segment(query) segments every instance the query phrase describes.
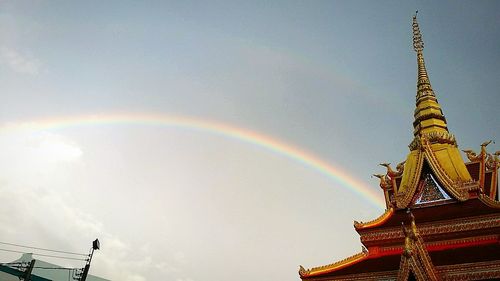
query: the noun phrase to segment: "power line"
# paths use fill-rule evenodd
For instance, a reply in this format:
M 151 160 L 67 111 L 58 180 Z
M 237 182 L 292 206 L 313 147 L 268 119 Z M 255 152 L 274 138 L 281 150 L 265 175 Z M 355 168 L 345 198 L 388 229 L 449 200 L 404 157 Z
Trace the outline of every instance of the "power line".
M 81 268 L 61 267 L 51 267 L 37 266 L 32 267 L 35 269 L 54 270 L 61 270 L 78 271 L 83 269 Z M 26 262 L 22 262 L 24 263 L 0 263 L 1 266 L 7 266 L 13 268 L 19 269 L 24 268 L 30 264 Z
M 72 260 L 87 261 L 87 259 L 76 258 L 60 256 L 52 255 L 43 254 L 35 253 L 30 253 L 34 255 L 47 257 L 58 258 Z M 3 251 L 17 253 L 25 254 L 25 252 L 13 250 L 4 249 L 0 248 L 0 251 Z
M 25 262 L 14 262 L 10 263 L 0 263 L 0 266 L 15 267 L 22 267 L 27 265 L 27 263 Z
M 29 264 L 28 262 L 25 262 L 21 263 L 4 263 L 0 264 L 1 266 L 5 266 L 13 268 L 22 268 L 28 266 Z
M 57 258 L 73 260 L 86 261 L 87 261 L 87 259 L 75 258 L 59 256 L 53 255 L 49 255 L 43 254 L 33 253 L 34 255 L 48 257 Z
M 81 268 L 76 268 L 60 267 L 39 267 L 35 266 L 32 268 L 39 269 L 48 269 L 53 270 L 51 269 L 60 270 L 81 270 Z
M 4 249 L 0 249 L 0 251 L 12 252 L 17 253 L 25 254 L 25 252 L 13 250 Z
M 86 254 L 71 252 L 56 250 L 55 250 L 44 248 L 29 246 L 28 246 L 17 244 L 4 242 L 0 242 L 0 244 L 25 248 L 28 248 L 33 249 L 46 251 L 53 252 L 61 253 L 66 254 L 76 255 L 85 256 L 89 256 Z

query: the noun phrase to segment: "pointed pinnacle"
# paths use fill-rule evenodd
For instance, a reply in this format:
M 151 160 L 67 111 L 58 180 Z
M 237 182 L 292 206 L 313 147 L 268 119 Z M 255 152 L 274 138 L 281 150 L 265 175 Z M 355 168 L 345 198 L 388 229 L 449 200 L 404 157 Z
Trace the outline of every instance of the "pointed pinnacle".
M 422 39 L 422 37 L 417 20 L 416 13 L 413 17 L 413 22 L 412 26 L 413 30 L 413 45 L 414 49 L 416 52 L 420 52 L 422 51 L 424 47 L 424 43 Z

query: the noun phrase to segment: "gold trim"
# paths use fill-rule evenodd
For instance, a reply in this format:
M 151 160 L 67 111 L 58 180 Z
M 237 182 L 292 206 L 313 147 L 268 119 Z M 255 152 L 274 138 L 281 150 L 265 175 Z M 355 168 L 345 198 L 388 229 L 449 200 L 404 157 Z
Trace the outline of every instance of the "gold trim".
M 403 233 L 405 237 L 404 249 L 400 261 L 400 267 L 397 278 L 397 281 L 407 281 L 411 270 L 416 276 L 417 280 L 440 280 L 439 276 L 436 271 L 435 267 L 427 250 L 424 241 L 420 235 L 417 227 L 415 221 L 413 214 L 410 212 L 411 223 L 408 230 L 404 224 L 402 226 Z
M 435 267 L 441 275 L 443 280 L 447 281 L 466 280 L 491 280 L 500 278 L 500 263 L 499 259 L 494 261 L 478 262 L 458 264 L 439 266 Z
M 415 172 L 410 177 L 399 189 L 403 191 L 395 194 L 396 206 L 401 209 L 408 207 L 412 200 L 417 188 L 421 173 L 424 159 L 426 160 L 430 168 L 447 192 L 451 193 L 451 196 L 459 201 L 465 201 L 469 199 L 468 191 L 470 191 L 478 189 L 478 183 L 472 180 L 468 181 L 453 180 L 441 165 L 434 152 L 431 146 L 431 142 L 426 136 L 436 139 L 440 139 L 450 141 L 454 140 L 454 136 L 447 133 L 431 133 L 420 137 L 416 137 L 410 146 L 414 148 L 419 148 L 417 151 L 417 160 Z
M 424 156 L 422 152 L 418 151 L 416 171 L 411 177 L 409 182 L 408 182 L 406 187 L 399 188 L 399 190 L 403 189 L 403 192 L 399 192 L 395 194 L 396 204 L 397 207 L 402 209 L 407 207 L 410 203 L 417 188 L 419 177 L 421 173 L 423 165 Z
M 495 200 L 484 194 L 479 194 L 479 200 L 483 203 L 489 207 L 494 208 L 500 209 L 500 202 Z
M 490 214 L 492 215 L 483 216 L 479 218 L 475 217 L 461 218 L 459 219 L 447 220 L 440 223 L 430 222 L 419 224 L 419 233 L 423 236 L 437 235 L 479 230 L 480 229 L 491 229 L 500 227 L 500 222 L 498 214 Z M 365 243 L 373 241 L 383 241 L 404 238 L 399 227 L 393 227 L 389 229 L 377 230 L 361 234 L 360 242 Z
M 382 215 L 375 219 L 367 222 L 360 222 L 354 221 L 354 226 L 356 230 L 360 230 L 369 228 L 380 225 L 386 221 L 391 217 L 394 212 L 394 208 L 390 208 L 385 210 L 385 211 Z
M 341 260 L 334 263 L 322 266 L 309 269 L 304 269 L 301 265 L 299 271 L 299 275 L 302 277 L 314 276 L 326 273 L 332 272 L 350 265 L 368 257 L 368 251 L 363 247 L 363 251 L 354 255 Z
M 447 191 L 451 193 L 453 197 L 460 201 L 464 201 L 469 198 L 468 193 L 464 190 L 459 188 L 464 187 L 464 183 L 454 181 L 446 172 L 441 166 L 437 158 L 432 149 L 428 140 L 425 140 L 424 147 L 424 153 L 431 169 L 435 174 L 444 186 Z

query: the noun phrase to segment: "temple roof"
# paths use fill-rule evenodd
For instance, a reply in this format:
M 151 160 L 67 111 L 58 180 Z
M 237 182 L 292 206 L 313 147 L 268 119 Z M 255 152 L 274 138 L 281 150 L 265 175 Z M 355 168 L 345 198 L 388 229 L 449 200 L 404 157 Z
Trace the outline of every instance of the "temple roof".
M 414 116 L 414 138 L 409 146 L 410 152 L 404 162 L 398 164 L 394 171 L 388 163 L 381 163 L 387 169 L 387 173 L 373 175 L 380 179 L 380 186 L 384 193 L 387 207 L 384 213 L 376 219 L 366 222 L 354 222 L 354 227 L 359 234 L 363 245 L 363 251 L 337 262 L 309 269 L 300 268 L 299 273 L 302 280 L 406 280 L 414 278 L 421 280 L 438 280 L 442 277 L 452 280 L 464 276 L 474 269 L 477 276 L 470 275 L 473 280 L 500 277 L 500 261 L 497 254 L 500 249 L 498 230 L 500 230 L 500 202 L 496 200 L 498 184 L 497 172 L 500 166 L 500 150 L 492 155 L 487 153 L 486 147 L 491 141 L 484 142 L 481 146 L 481 151 L 478 155 L 471 150 L 465 150 L 467 157 L 471 162 L 466 164 L 463 160 L 454 137 L 448 130 L 447 123 L 430 82 L 424 60 L 422 35 L 415 15 L 413 19 L 413 44 L 417 57 L 417 82 L 416 105 Z M 407 221 L 408 214 L 411 214 L 411 228 L 401 231 L 400 224 Z M 495 268 L 495 270 L 480 271 L 476 268 Z M 416 229 L 415 219 L 420 223 Z
M 334 280 L 339 277 L 350 280 L 364 280 L 362 279 L 350 279 L 345 277 L 352 276 L 360 277 L 364 276 L 391 275 L 397 277 L 401 264 L 404 249 L 404 245 L 395 251 L 389 254 L 364 254 L 360 253 L 345 260 L 328 265 L 309 269 L 300 268 L 299 272 L 300 276 L 303 280 Z M 465 245 L 457 247 L 450 247 L 443 249 L 436 247 L 426 249 L 420 248 L 422 257 L 427 260 L 430 260 L 437 270 L 441 274 L 452 265 L 462 268 L 472 267 L 477 264 L 484 263 L 496 259 L 500 246 L 498 238 L 492 240 L 480 245 Z M 386 280 L 383 277 L 374 280 Z M 424 249 L 428 254 L 423 255 Z
M 440 275 L 451 276 L 455 273 L 449 269 L 454 266 L 466 268 L 470 271 L 474 266 L 497 260 L 497 254 L 500 249 L 500 238 L 496 232 L 499 228 L 498 222 L 498 212 L 483 218 L 488 218 L 489 222 L 479 220 L 469 222 L 477 226 L 481 226 L 481 229 L 470 230 L 464 225 L 452 222 L 453 228 L 442 232 L 448 238 L 440 239 L 436 236 L 434 227 L 429 228 L 429 224 L 425 223 L 417 227 L 414 219 L 422 216 L 421 212 L 426 212 L 428 208 L 416 209 L 409 213 L 411 218 L 409 227 L 393 225 L 399 229 L 398 233 L 399 239 L 395 239 L 392 245 L 369 246 L 359 253 L 334 263 L 305 270 L 301 265 L 299 272 L 300 276 L 303 280 L 379 280 L 391 279 L 406 280 L 411 272 L 422 280 L 438 280 Z M 397 214 L 399 223 L 409 220 L 407 211 L 399 210 Z M 481 205 L 479 198 L 465 202 L 475 201 Z M 496 270 L 494 274 L 499 277 L 500 271 Z M 442 224 L 441 228 L 449 227 Z M 412 215 L 415 210 L 415 217 Z
M 299 273 L 300 277 L 321 275 L 336 271 L 351 266 L 364 260 L 368 257 L 368 251 L 363 247 L 363 251 L 342 260 L 326 265 L 312 268 L 307 270 L 300 266 Z
M 354 226 L 356 230 L 359 230 L 367 228 L 372 228 L 381 225 L 391 218 L 394 212 L 394 208 L 388 208 L 390 209 L 386 209 L 386 210 L 382 215 L 375 219 L 367 222 L 362 222 L 354 221 Z

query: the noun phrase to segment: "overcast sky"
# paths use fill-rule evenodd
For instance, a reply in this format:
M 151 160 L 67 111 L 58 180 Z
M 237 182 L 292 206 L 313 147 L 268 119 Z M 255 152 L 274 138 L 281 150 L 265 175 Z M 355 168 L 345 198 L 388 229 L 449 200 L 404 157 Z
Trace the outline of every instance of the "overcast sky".
M 311 267 L 328 264 L 361 251 L 361 245 L 352 225 L 353 220 L 372 220 L 384 211 L 374 200 L 353 191 L 354 187 L 294 158 L 250 142 L 198 128 L 152 125 L 145 122 L 85 123 L 86 116 L 135 115 L 178 116 L 240 128 L 296 148 L 344 170 L 351 177 L 383 196 L 372 174 L 385 171 L 377 163 L 404 161 L 411 141 L 416 79 L 416 60 L 411 38 L 411 18 L 417 8 L 425 46 L 424 53 L 431 82 L 460 148 L 478 149 L 481 142 L 491 139 L 499 141 L 500 80 L 500 2 L 494 1 L 207 1 L 0 1 L 0 237 L 0 241 L 84 253 L 97 236 L 103 248 L 95 254 L 90 273 L 115 280 L 223 281 L 228 280 L 298 280 L 298 266 Z M 46 119 L 62 121 L 74 118 L 81 120 L 67 126 L 43 126 Z M 20 255 L 0 251 L 0 262 L 15 260 Z M 42 258 L 58 264 L 81 267 L 81 262 Z M 489 150 L 500 150 L 497 142 Z

